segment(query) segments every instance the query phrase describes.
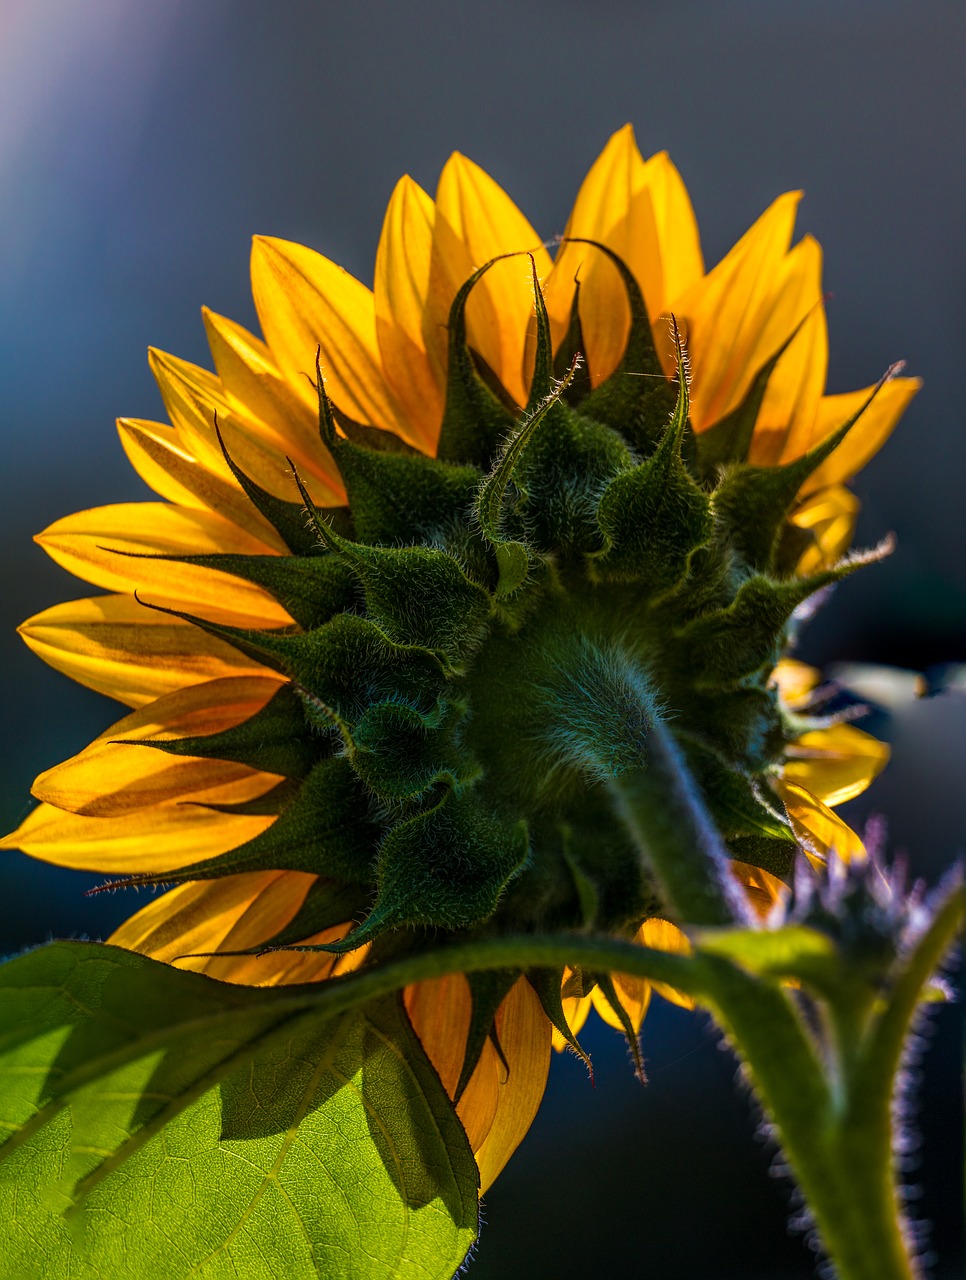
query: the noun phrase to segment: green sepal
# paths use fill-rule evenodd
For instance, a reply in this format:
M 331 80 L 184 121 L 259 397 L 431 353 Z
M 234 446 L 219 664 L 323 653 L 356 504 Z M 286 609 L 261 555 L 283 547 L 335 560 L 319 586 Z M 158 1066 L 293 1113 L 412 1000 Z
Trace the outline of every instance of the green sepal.
M 444 461 L 471 464 L 484 471 L 488 470 L 501 442 L 514 428 L 514 416 L 500 401 L 480 376 L 467 343 L 465 310 L 472 289 L 482 276 L 497 262 L 514 254 L 504 254 L 492 259 L 474 272 L 458 291 L 450 308 L 448 328 L 449 344 L 446 398 L 437 452 L 438 458 Z
M 526 865 L 529 849 L 525 822 L 513 824 L 498 821 L 472 793 L 446 789 L 436 805 L 394 826 L 380 846 L 376 870 L 377 900 L 369 917 L 343 941 L 320 945 L 318 949 L 345 953 L 391 929 L 416 926 L 463 929 L 487 920 L 494 912 L 507 885 Z
M 655 348 L 654 339 L 643 294 L 632 272 L 616 253 L 600 242 L 576 238 L 573 242 L 589 244 L 606 254 L 619 272 L 626 294 L 631 316 L 631 326 L 622 359 L 612 374 L 581 401 L 581 413 L 622 434 L 631 446 L 645 455 L 651 452 L 662 436 L 668 416 L 674 409 L 674 395 Z
M 755 427 L 768 384 L 775 367 L 808 318 L 807 314 L 789 336 L 757 372 L 740 404 L 706 430 L 694 435 L 698 472 L 703 482 L 713 484 L 721 468 L 729 464 L 746 462 Z
M 339 557 L 326 553 L 318 542 L 313 555 L 284 556 L 219 554 L 172 557 L 158 557 L 201 566 L 236 576 L 264 588 L 291 616 L 298 625 L 306 630 L 322 625 L 338 613 L 356 608 L 358 601 L 358 589 L 356 579 Z
M 256 946 L 235 951 L 220 949 L 211 955 L 227 956 L 260 955 L 273 950 L 286 950 L 325 930 L 345 924 L 365 914 L 372 897 L 366 888 L 327 877 L 320 876 L 313 881 L 300 908 L 290 922 L 281 930 L 263 940 Z
M 593 558 L 594 569 L 603 576 L 643 582 L 656 592 L 672 587 L 686 576 L 692 554 L 710 539 L 713 523 L 710 499 L 690 475 L 681 454 L 688 422 L 689 394 L 682 347 L 675 331 L 678 359 L 678 394 L 674 410 L 654 453 L 635 468 L 617 476 L 603 493 L 596 513 L 606 548 Z
M 452 730 L 464 708 L 442 706 L 430 715 L 422 715 L 407 705 L 391 702 L 376 703 L 366 711 L 353 729 L 350 756 L 354 769 L 373 792 L 389 800 L 413 800 L 423 795 L 436 783 L 446 781 L 450 785 L 465 784 L 479 773 L 479 766 L 454 742 Z
M 694 685 L 699 688 L 738 682 L 777 662 L 784 646 L 789 620 L 796 608 L 821 588 L 837 581 L 858 564 L 850 563 L 806 578 L 778 581 L 760 573 L 746 580 L 729 606 L 701 616 L 679 629 L 676 638 L 681 644 L 681 658 L 695 673 Z
M 577 280 L 567 330 L 556 351 L 553 363 L 553 375 L 555 380 L 562 381 L 578 356 L 582 358 L 574 378 L 567 390 L 564 399 L 570 406 L 574 407 L 581 403 L 591 391 L 590 373 L 585 356 L 586 347 L 584 342 L 579 307 L 580 284 Z
M 547 1018 L 577 1056 L 584 1062 L 593 1082 L 593 1069 L 590 1057 L 582 1047 L 573 1032 L 568 1022 L 562 1000 L 562 986 L 564 969 L 532 969 L 527 971 L 526 977 L 537 996 Z
M 111 883 L 109 888 L 215 879 L 242 873 L 267 870 L 298 871 L 333 877 L 355 885 L 371 884 L 375 852 L 383 831 L 372 812 L 371 800 L 347 759 L 336 757 L 320 761 L 305 780 L 294 798 L 265 831 L 229 851 L 175 870 L 131 876 Z
M 317 381 L 320 435 L 340 471 L 349 501 L 354 536 L 366 544 L 407 544 L 425 537 L 433 538 L 464 521 L 481 475 L 477 468 L 423 455 L 411 449 L 391 433 L 347 423 L 349 439 L 337 432 L 333 408 L 327 396 L 317 355 Z M 383 435 L 398 443 L 390 446 Z M 304 487 L 299 483 L 305 500 Z
M 368 546 L 340 537 L 322 518 L 295 475 L 321 539 L 358 579 L 364 592 L 367 615 L 393 642 L 441 652 L 452 663 L 458 663 L 476 649 L 484 636 L 490 612 L 490 598 L 485 589 L 469 579 L 457 560 L 443 549 L 419 546 L 397 547 Z
M 572 851 L 572 830 L 567 824 L 560 824 L 561 845 L 562 855 L 572 879 L 580 911 L 581 924 L 584 929 L 591 929 L 597 924 L 600 912 L 600 892 L 597 884 L 586 872 Z
M 500 516 L 506 538 L 541 554 L 569 557 L 600 549 L 601 541 L 596 516 L 599 495 L 615 476 L 633 466 L 632 454 L 619 434 L 571 409 L 563 399 L 579 368 L 575 361 L 562 383 L 555 383 L 549 395 L 524 420 L 521 427 L 518 452 L 508 459 L 514 487 L 502 496 Z M 497 487 L 497 470 L 487 480 Z
M 636 1075 L 642 1083 L 647 1083 L 639 1037 L 628 1014 L 619 997 L 611 975 L 607 973 L 597 973 L 596 982 L 609 1005 L 621 1023 L 631 1053 Z
M 320 548 L 311 530 L 306 527 L 305 514 L 301 504 L 278 498 L 266 490 L 245 474 L 231 458 L 221 433 L 216 417 L 214 427 L 218 442 L 226 463 L 234 477 L 258 511 L 276 530 L 290 551 L 297 556 L 310 556 L 319 552 Z
M 555 379 L 549 316 L 534 265 L 533 280 L 537 337 L 533 378 L 524 420 L 541 415 L 542 430 L 530 439 L 516 461 L 513 478 L 521 494 L 515 519 L 527 542 L 542 551 L 561 553 L 598 550 L 600 542 L 595 513 L 600 491 L 613 477 L 634 464 L 623 438 L 610 428 L 569 408 L 566 397 L 584 362 L 580 353 L 576 353 L 560 384 Z
M 803 484 L 843 441 L 898 366 L 893 366 L 875 387 L 861 407 L 839 428 L 799 458 L 777 466 L 757 466 L 738 464 L 725 471 L 713 495 L 715 514 L 730 542 L 751 567 L 765 572 L 774 569 L 785 519 L 794 506 Z
M 337 717 L 352 723 L 370 704 L 395 697 L 431 710 L 443 685 L 444 673 L 437 657 L 425 648 L 395 644 L 372 622 L 353 614 L 339 614 L 328 624 L 306 633 L 250 630 L 217 623 L 180 611 L 149 604 L 152 609 L 181 618 L 232 645 L 237 650 L 293 680 L 307 697 L 318 700 Z
M 130 744 L 163 751 L 169 754 L 232 761 L 288 778 L 303 778 L 308 774 L 324 749 L 324 744 L 307 728 L 300 698 L 290 685 L 283 685 L 260 711 L 239 725 L 213 734 L 162 741 L 144 741 Z
M 470 973 L 466 975 L 471 995 L 471 1018 L 467 1036 L 463 1062 L 453 1101 L 458 1104 L 477 1066 L 487 1040 L 491 1041 L 508 1072 L 509 1068 L 495 1029 L 495 1017 L 502 1002 L 521 975 L 520 970 L 510 969 L 497 969 Z
M 760 787 L 736 765 L 727 761 L 715 750 L 691 736 L 678 732 L 675 737 L 683 752 L 718 829 L 724 839 L 748 836 L 763 836 L 785 841 L 794 847 L 795 839 L 786 819 L 769 803 Z
M 729 856 L 734 859 L 762 869 L 788 883 L 793 871 L 798 844 L 791 843 L 786 839 L 777 839 L 765 836 L 741 836 L 731 838 L 726 841 Z
M 300 780 L 293 778 L 284 778 L 260 795 L 248 800 L 226 803 L 202 803 L 188 800 L 181 802 L 224 814 L 244 816 L 277 816 L 290 805 L 297 795 L 302 784 Z
M 413 456 L 375 452 L 341 439 L 334 454 L 350 499 L 356 537 L 363 543 L 408 543 L 423 537 L 431 538 L 464 521 L 480 478 L 480 472 L 473 466 L 461 466 L 421 455 Z

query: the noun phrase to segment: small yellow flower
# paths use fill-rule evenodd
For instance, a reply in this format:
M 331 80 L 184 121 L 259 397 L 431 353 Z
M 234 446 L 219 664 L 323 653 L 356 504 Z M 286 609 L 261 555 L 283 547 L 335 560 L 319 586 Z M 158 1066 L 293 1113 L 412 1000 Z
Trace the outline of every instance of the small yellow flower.
M 809 236 L 791 245 L 798 193 L 779 196 L 721 262 L 706 272 L 691 204 L 681 178 L 665 152 L 643 160 L 629 125 L 613 136 L 581 186 L 556 257 L 506 194 L 483 170 L 457 153 L 446 163 L 434 200 L 407 176 L 394 190 L 383 224 L 372 290 L 310 248 L 268 237 L 255 238 L 250 272 L 262 339 L 226 318 L 204 311 L 215 374 L 155 350 L 149 355 L 171 423 L 121 419 L 117 425 L 130 462 L 161 501 L 112 505 L 58 520 L 37 538 L 57 563 L 108 593 L 56 606 L 27 621 L 20 630 L 31 648 L 57 669 L 132 709 L 80 754 L 39 776 L 33 791 L 41 804 L 3 844 L 57 864 L 116 876 L 164 877 L 254 843 L 278 821 L 306 744 L 266 731 L 251 750 L 202 757 L 157 746 L 236 732 L 294 687 L 284 671 L 179 615 L 146 609 L 136 598 L 223 627 L 286 634 L 313 626 L 254 564 L 270 562 L 279 575 L 297 557 L 270 505 L 298 502 L 292 464 L 317 509 L 345 512 L 348 481 L 319 432 L 316 351 L 342 435 L 378 452 L 381 438 L 410 457 L 436 455 L 456 376 L 451 366 L 454 299 L 476 270 L 498 258 L 475 282 L 465 306 L 466 346 L 490 400 L 512 419 L 526 410 L 541 354 L 532 278 L 539 278 L 560 377 L 573 350 L 584 355 L 585 396 L 615 384 L 633 331 L 633 306 L 621 262 L 643 293 L 660 366 L 648 376 L 665 388 L 677 374 L 668 318 L 673 315 L 686 341 L 691 370 L 690 430 L 700 446 L 753 409 L 743 453 L 710 465 L 709 489 L 734 461 L 772 469 L 802 458 L 861 410 L 855 426 L 803 480 L 787 517 L 788 579 L 817 574 L 838 564 L 850 541 L 858 504 L 845 483 L 880 448 L 919 384 L 908 377 L 843 395 L 826 395 L 827 339 L 819 245 Z M 257 950 L 311 914 L 313 895 L 328 877 L 284 856 L 210 878 L 190 878 L 135 913 L 111 942 L 231 982 L 270 984 L 321 980 L 363 963 L 367 945 L 346 952 Z M 787 731 L 779 750 L 757 770 L 785 809 L 775 813 L 813 857 L 860 854 L 861 842 L 832 809 L 860 792 L 885 764 L 886 748 L 857 728 L 808 718 L 817 674 L 785 658 L 757 687 Z M 495 1023 L 457 1106 L 488 1187 L 528 1129 L 543 1092 L 552 1041 L 563 1044 L 531 982 L 520 976 L 496 1001 Z M 418 985 L 405 993 L 410 1016 L 451 1097 L 458 1093 L 472 1013 L 469 981 L 459 976 Z M 599 984 L 589 995 L 567 974 L 562 1009 L 576 1033 L 593 1003 L 612 1025 L 638 1031 L 652 993 L 648 984 L 616 977 L 617 1010 Z M 310 944 L 339 942 L 372 899 L 348 892 L 343 913 L 287 940 Z M 763 911 L 782 887 L 774 872 L 736 854 L 735 871 Z M 633 925 L 641 942 L 670 949 L 688 946 L 676 926 L 653 916 Z M 380 840 L 379 814 L 369 813 L 373 851 Z M 264 496 L 254 502 L 240 474 Z

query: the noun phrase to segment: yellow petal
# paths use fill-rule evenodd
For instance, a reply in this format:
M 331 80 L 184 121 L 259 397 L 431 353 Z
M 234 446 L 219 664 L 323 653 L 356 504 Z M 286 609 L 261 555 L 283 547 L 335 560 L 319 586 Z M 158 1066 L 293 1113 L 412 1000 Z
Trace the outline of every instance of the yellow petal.
M 726 256 L 708 275 L 696 284 L 675 303 L 676 313 L 685 326 L 692 369 L 692 421 L 697 431 L 706 428 L 739 403 L 759 366 L 776 350 L 810 308 L 800 296 L 799 279 L 794 261 L 791 268 L 784 263 L 794 226 L 795 212 L 801 193 L 792 192 L 778 198 Z M 785 306 L 781 287 L 788 282 L 799 305 Z M 784 324 L 783 337 L 774 338 L 781 328 Z
M 160 503 L 126 503 L 80 512 L 57 521 L 34 538 L 55 561 L 70 572 L 98 586 L 115 591 L 138 591 L 153 601 L 195 612 L 213 620 L 244 627 L 279 627 L 292 624 L 289 614 L 261 587 L 225 573 L 167 559 L 151 559 L 143 556 L 188 556 L 224 553 L 264 555 L 273 553 L 265 544 L 215 513 Z
M 662 151 L 649 158 L 645 166 L 646 201 L 642 215 L 642 231 L 638 256 L 631 264 L 642 286 L 652 318 L 671 309 L 675 301 L 703 277 L 704 266 L 697 223 L 688 192 L 679 173 L 666 152 Z
M 802 488 L 802 496 L 821 488 L 846 481 L 867 463 L 883 445 L 910 401 L 922 385 L 921 379 L 896 377 L 884 384 L 872 402 L 849 432 L 845 440 L 809 478 Z M 872 392 L 872 387 L 855 392 L 823 397 L 818 408 L 810 446 L 826 438 L 859 410 Z
M 813 862 L 825 859 L 833 850 L 844 861 L 865 857 L 865 849 L 858 835 L 840 818 L 807 789 L 795 783 L 774 778 L 771 785 L 784 803 L 795 835 Z
M 797 783 L 830 807 L 840 804 L 862 793 L 887 764 L 890 753 L 888 746 L 870 735 L 848 724 L 840 724 L 807 732 L 786 747 L 786 759 L 782 766 L 782 776 L 786 782 Z
M 652 918 L 644 922 L 635 938 L 641 945 L 671 953 L 689 955 L 692 949 L 689 939 L 678 927 L 663 919 Z M 652 982 L 653 990 L 672 1003 L 686 1009 L 692 1009 L 696 1006 L 693 997 L 687 996 L 664 983 Z
M 328 391 L 338 409 L 354 421 L 390 429 L 410 440 L 411 434 L 386 383 L 377 342 L 374 299 L 370 290 L 326 257 L 293 242 L 267 237 L 254 237 L 251 262 L 252 287 L 260 324 L 273 356 L 290 387 L 311 407 L 316 406 L 315 371 L 317 349 L 321 347 L 321 361 Z
M 179 505 L 217 512 L 279 552 L 288 551 L 283 540 L 258 511 L 234 479 L 211 471 L 182 446 L 178 432 L 170 425 L 131 419 L 118 419 L 117 425 L 123 448 L 134 469 L 155 492 Z
M 298 492 L 288 459 L 296 463 L 313 498 L 320 503 L 333 501 L 332 481 L 325 468 L 328 464 L 317 450 L 305 450 L 296 436 L 282 437 L 232 405 L 217 378 L 206 370 L 155 349 L 149 349 L 149 362 L 179 439 L 204 466 L 226 481 L 235 483 L 216 433 L 216 422 L 232 460 L 246 475 L 272 494 L 289 501 L 299 501 Z
M 633 265 L 628 258 L 635 249 L 635 236 L 641 235 L 640 219 L 630 217 L 634 199 L 645 183 L 645 163 L 636 143 L 632 127 L 627 124 L 610 138 L 583 181 L 566 226 L 565 237 L 546 284 L 545 293 L 555 348 L 565 334 L 569 324 L 573 297 L 579 279 L 580 288 L 580 312 L 585 351 L 594 386 L 612 373 L 623 353 L 629 329 L 630 315 L 625 291 L 617 270 L 605 255 L 590 245 L 569 241 L 570 237 L 607 243 L 634 270 L 644 256 L 643 251 Z M 653 242 L 646 247 L 653 252 Z
M 463 1065 L 466 1042 L 471 1020 L 472 1003 L 469 985 L 463 974 L 454 974 L 417 983 L 404 989 L 404 1002 L 412 1025 L 450 1098 L 455 1095 Z
M 284 951 L 260 955 L 217 955 L 212 952 L 256 948 L 281 930 L 294 918 L 315 878 L 305 873 L 269 871 L 243 874 L 183 885 L 156 898 L 117 929 L 108 941 L 182 968 L 205 973 L 220 980 L 251 985 L 276 985 L 298 982 L 319 981 L 356 966 L 358 953 L 350 953 L 352 959 L 324 953 Z M 306 942 L 332 941 L 345 935 L 349 925 L 340 925 L 308 938 Z
M 821 674 L 818 669 L 796 659 L 782 657 L 772 671 L 770 682 L 777 687 L 781 699 L 788 708 L 795 709 L 807 705 L 812 691 L 820 684 Z
M 304 399 L 297 396 L 283 379 L 266 345 L 236 322 L 203 308 L 203 317 L 217 373 L 228 402 L 240 414 L 258 419 L 280 439 L 290 445 L 289 456 L 299 454 L 304 460 L 301 470 L 319 480 L 328 493 L 328 501 L 323 495 L 319 498 L 323 505 L 342 505 L 345 501 L 344 487 L 336 465 L 320 439 L 317 406 L 311 409 Z
M 601 241 L 619 255 L 634 274 L 643 291 L 652 322 L 670 307 L 671 302 L 703 276 L 703 262 L 693 209 L 680 175 L 664 151 L 644 162 L 629 124 L 612 136 L 581 186 L 564 235 Z M 629 309 L 617 270 L 603 254 L 587 245 L 563 244 L 546 289 L 555 344 L 568 326 L 575 281 L 579 275 L 582 328 L 593 385 L 611 374 L 623 354 L 629 327 Z
M 202 806 L 213 804 L 233 804 L 253 799 L 266 791 L 265 775 L 255 775 L 193 793 L 191 803 L 173 803 L 135 810 L 112 817 L 92 817 L 70 813 L 43 803 L 33 810 L 17 831 L 0 841 L 0 848 L 19 848 L 33 857 L 67 867 L 115 874 L 136 874 L 174 870 L 227 851 L 264 831 L 275 818 L 221 813 Z
M 412 985 L 404 990 L 404 1000 L 412 1025 L 450 1098 L 454 1097 L 463 1067 L 467 1037 L 471 1021 L 472 1003 L 469 985 L 464 975 L 455 974 Z M 457 1111 L 471 1147 L 476 1152 L 486 1139 L 496 1114 L 501 1090 L 501 1076 L 499 1059 L 491 1043 L 487 1042 L 457 1107 Z
M 265 673 L 265 669 L 195 626 L 144 607 L 130 596 L 109 595 L 62 603 L 30 618 L 19 629 L 27 645 L 45 661 L 80 683 L 136 708 L 173 690 L 221 677 Z
M 797 332 L 770 375 L 756 423 L 748 460 L 756 465 L 773 465 L 783 458 L 798 456 L 807 449 L 825 386 L 828 362 L 828 334 L 825 310 L 821 300 L 822 251 L 813 239 L 807 236 L 791 252 L 784 263 L 786 274 L 774 300 L 774 307 L 747 359 L 748 376 L 737 383 L 743 397 L 753 376 L 800 325 Z
M 533 252 L 538 275 L 545 278 L 553 264 L 537 233 L 502 188 L 478 166 L 457 152 L 445 164 L 436 193 L 437 219 L 442 219 L 465 245 L 474 269 L 500 254 Z M 469 342 L 480 352 L 513 399 L 524 405 L 528 390 L 524 378 L 527 335 L 534 319 L 531 265 L 524 255 L 495 264 L 473 291 L 491 300 L 496 325 L 483 327 L 484 315 L 471 303 L 467 313 Z
M 730 865 L 732 874 L 744 890 L 749 901 L 761 920 L 767 918 L 778 900 L 788 897 L 789 889 L 780 878 L 760 868 L 734 859 Z
M 487 1061 L 490 1070 L 499 1072 L 500 1088 L 496 1114 L 485 1138 L 475 1153 L 480 1172 L 482 1194 L 489 1188 L 527 1132 L 535 1116 L 544 1092 L 549 1067 L 551 1042 L 550 1025 L 530 984 L 522 977 L 507 995 L 496 1016 L 496 1031 L 509 1067 L 508 1074 L 496 1058 L 491 1045 Z
M 635 1032 L 639 1032 L 650 1003 L 651 993 L 651 985 L 648 981 L 623 974 L 614 974 L 613 978 L 615 989 L 621 1004 L 628 1016 Z M 625 1030 L 623 1023 L 605 995 L 599 987 L 594 987 L 591 997 L 595 1010 L 606 1024 L 619 1031 Z
M 192 793 L 253 775 L 253 769 L 230 761 L 181 756 L 141 747 L 136 744 L 214 734 L 240 725 L 261 710 L 280 687 L 280 679 L 268 676 L 223 679 L 189 687 L 162 697 L 118 722 L 75 756 L 38 776 L 31 791 L 37 798 L 65 810 L 90 816 L 108 816 L 160 803 L 194 798 Z M 279 780 L 272 775 L 262 774 L 264 792 Z
M 856 496 L 842 485 L 833 485 L 828 488 L 812 492 L 790 516 L 791 523 L 812 533 L 815 539 L 798 560 L 795 571 L 800 575 L 805 576 L 833 566 L 842 558 L 850 545 L 860 504 Z
M 388 205 L 376 257 L 374 292 L 377 336 L 384 372 L 412 431 L 419 434 L 425 451 L 434 452 L 443 410 L 446 373 L 446 331 L 441 325 L 428 342 L 425 331 L 428 311 L 432 310 L 438 322 L 444 319 L 453 295 L 440 288 L 433 272 L 433 228 L 436 214 L 432 199 L 407 175 L 398 182 Z M 441 294 L 430 302 L 431 287 Z
M 593 1004 L 592 995 L 583 997 L 565 997 L 562 1001 L 564 1015 L 572 1034 L 577 1037 L 586 1022 Z M 552 1046 L 555 1051 L 560 1052 L 569 1047 L 568 1042 L 554 1026 L 552 1032 Z

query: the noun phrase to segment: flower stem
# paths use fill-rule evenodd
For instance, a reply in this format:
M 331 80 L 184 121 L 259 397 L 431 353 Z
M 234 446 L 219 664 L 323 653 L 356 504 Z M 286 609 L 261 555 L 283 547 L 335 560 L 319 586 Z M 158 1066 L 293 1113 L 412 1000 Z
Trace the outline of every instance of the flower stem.
M 922 989 L 953 938 L 963 911 L 963 891 L 955 888 L 912 953 L 898 963 L 883 1011 L 874 1009 L 874 995 L 846 971 L 826 999 L 836 1033 L 827 1045 L 802 1018 L 792 993 L 776 981 L 701 948 L 700 928 L 754 924 L 728 871 L 726 850 L 682 755 L 666 728 L 657 721 L 649 732 L 647 768 L 619 775 L 611 783 L 616 809 L 659 884 L 669 908 L 686 927 L 698 928 L 694 961 L 698 986 L 749 1068 L 762 1103 L 775 1124 L 790 1167 L 800 1187 L 839 1280 L 916 1280 L 921 1274 L 908 1245 L 893 1173 L 892 1101 L 902 1052 Z
M 666 726 L 655 717 L 646 736 L 647 765 L 616 776 L 610 783 L 619 815 L 638 846 L 647 865 L 656 876 L 665 901 L 683 923 L 695 926 L 724 925 L 750 921 L 749 907 L 730 872 L 727 852 L 680 750 Z
M 855 1097 L 856 1075 L 850 1071 L 837 1089 L 830 1087 L 824 1064 L 788 993 L 725 962 L 705 955 L 713 1007 L 751 1071 L 760 1100 L 775 1123 L 786 1158 L 813 1217 L 824 1247 L 835 1266 L 838 1280 L 912 1280 L 919 1275 L 904 1240 L 891 1163 L 891 1081 L 873 1097 Z

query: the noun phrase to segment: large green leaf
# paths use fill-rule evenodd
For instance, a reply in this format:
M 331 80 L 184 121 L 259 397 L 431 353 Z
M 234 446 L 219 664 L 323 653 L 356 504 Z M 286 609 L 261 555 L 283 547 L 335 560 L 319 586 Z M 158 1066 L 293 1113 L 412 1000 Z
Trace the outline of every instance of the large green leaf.
M 233 986 L 177 970 L 114 947 L 61 942 L 0 966 L 0 1128 L 10 1135 L 0 1150 L 1 1280 L 222 1280 L 284 1280 L 399 1277 L 450 1280 L 477 1235 L 477 1168 L 462 1129 L 394 994 L 354 1007 L 312 988 L 262 989 Z

